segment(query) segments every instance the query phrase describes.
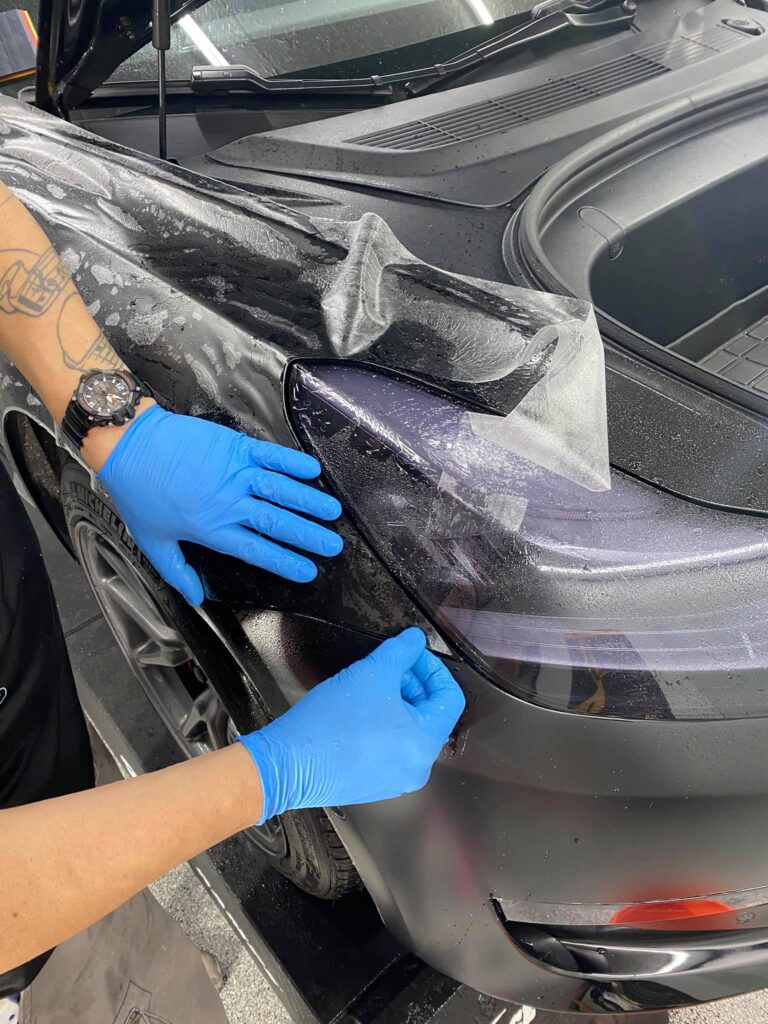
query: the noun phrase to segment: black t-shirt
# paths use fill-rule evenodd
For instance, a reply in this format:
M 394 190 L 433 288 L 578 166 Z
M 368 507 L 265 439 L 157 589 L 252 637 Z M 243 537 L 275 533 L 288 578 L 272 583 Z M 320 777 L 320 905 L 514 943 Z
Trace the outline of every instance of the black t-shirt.
M 85 789 L 93 785 L 92 757 L 84 718 L 78 700 L 63 634 L 46 569 L 34 529 L 5 469 L 0 465 L 0 810 Z M 27 986 L 47 959 L 47 954 L 0 977 L 0 996 L 12 994 Z M 14 840 L 23 843 L 24 835 L 17 835 Z

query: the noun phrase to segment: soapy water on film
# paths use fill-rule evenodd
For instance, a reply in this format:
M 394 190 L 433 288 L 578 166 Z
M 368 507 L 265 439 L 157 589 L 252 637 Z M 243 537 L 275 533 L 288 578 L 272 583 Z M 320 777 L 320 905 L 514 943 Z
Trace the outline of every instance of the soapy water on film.
M 0 174 L 36 214 L 75 273 L 75 279 L 100 326 L 126 361 L 149 376 L 160 368 L 186 366 L 196 381 L 196 394 L 185 409 L 178 387 L 172 397 L 178 410 L 207 415 L 224 406 L 241 428 L 255 433 L 284 419 L 278 381 L 287 358 L 307 356 L 370 362 L 422 378 L 472 399 L 445 446 L 453 451 L 429 518 L 437 530 L 448 493 L 466 509 L 514 527 L 525 511 L 525 500 L 507 477 L 503 488 L 468 464 L 478 436 L 495 447 L 595 492 L 610 488 L 603 348 L 592 309 L 587 302 L 443 272 L 410 254 L 379 216 L 367 213 L 356 221 L 314 219 L 186 170 L 153 161 L 150 174 L 147 159 L 16 102 L 1 101 Z M 167 387 L 167 371 L 157 383 Z

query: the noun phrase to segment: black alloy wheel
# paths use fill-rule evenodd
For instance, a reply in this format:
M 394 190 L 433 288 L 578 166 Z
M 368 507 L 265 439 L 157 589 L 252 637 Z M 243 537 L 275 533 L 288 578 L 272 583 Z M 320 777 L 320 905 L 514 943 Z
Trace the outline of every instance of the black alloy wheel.
M 243 670 L 203 618 L 191 612 L 182 600 L 159 576 L 137 547 L 109 503 L 93 490 L 89 473 L 71 460 L 63 467 L 61 483 L 62 503 L 72 545 L 98 603 L 128 663 L 183 755 L 190 757 L 227 746 L 237 738 L 237 729 L 221 698 L 238 673 L 247 692 Z M 278 816 L 262 826 L 249 829 L 246 834 L 276 868 L 304 891 L 324 899 L 337 899 L 362 887 L 359 876 L 324 810 L 306 810 Z M 227 675 L 226 685 L 219 686 L 210 666 Z M 265 708 L 263 725 L 270 719 Z

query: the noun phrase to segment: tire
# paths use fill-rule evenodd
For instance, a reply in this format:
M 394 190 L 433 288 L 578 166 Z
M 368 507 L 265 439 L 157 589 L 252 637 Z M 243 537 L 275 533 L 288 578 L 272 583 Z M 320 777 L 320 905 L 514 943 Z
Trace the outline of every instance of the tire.
M 216 680 L 243 671 L 222 642 L 160 577 L 135 544 L 114 509 L 91 488 L 90 475 L 71 459 L 62 470 L 61 493 L 63 510 L 72 545 L 100 607 L 131 668 L 183 754 L 188 758 L 231 742 L 237 734 L 218 693 L 227 691 Z M 361 888 L 361 881 L 327 814 L 320 809 L 286 813 L 261 828 L 248 829 L 246 834 L 260 849 L 271 865 L 299 888 L 316 897 L 334 901 Z M 262 726 L 270 720 L 269 712 L 262 708 Z

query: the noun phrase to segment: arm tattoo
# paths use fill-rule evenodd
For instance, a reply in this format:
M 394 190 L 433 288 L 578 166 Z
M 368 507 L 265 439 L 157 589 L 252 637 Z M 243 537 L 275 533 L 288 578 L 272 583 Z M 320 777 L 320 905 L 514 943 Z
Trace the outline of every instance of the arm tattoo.
M 91 339 L 90 343 L 84 345 L 78 341 L 72 342 L 59 338 L 65 365 L 72 369 L 84 371 L 93 368 L 125 369 L 125 365 L 101 331 L 99 331 L 96 337 Z
M 83 333 L 82 301 L 65 266 L 51 245 L 42 255 L 26 250 L 0 250 L 0 258 L 5 253 L 17 258 L 0 275 L 0 313 L 19 314 L 34 318 L 42 317 L 64 296 L 57 318 L 57 335 L 64 363 L 70 369 L 82 370 L 96 368 L 123 369 L 125 365 L 103 334 L 89 319 Z M 72 290 L 72 294 L 65 294 L 68 287 Z
M 9 314 L 19 313 L 31 317 L 40 317 L 48 311 L 70 282 L 70 274 L 51 246 L 41 255 L 26 251 L 14 250 L 20 255 L 5 271 L 0 278 L 0 310 Z
M 82 328 L 82 307 L 79 294 L 75 292 L 65 300 L 59 313 L 57 325 L 57 335 L 64 363 L 68 368 L 82 371 L 93 368 L 125 369 L 125 365 L 98 327 L 88 319 L 85 332 Z

